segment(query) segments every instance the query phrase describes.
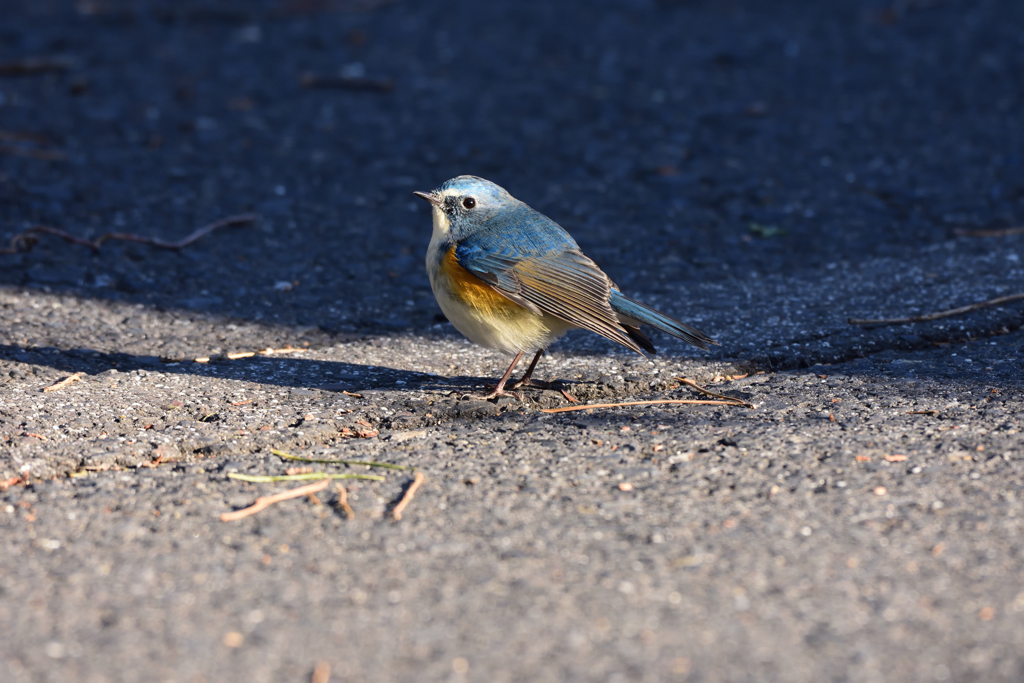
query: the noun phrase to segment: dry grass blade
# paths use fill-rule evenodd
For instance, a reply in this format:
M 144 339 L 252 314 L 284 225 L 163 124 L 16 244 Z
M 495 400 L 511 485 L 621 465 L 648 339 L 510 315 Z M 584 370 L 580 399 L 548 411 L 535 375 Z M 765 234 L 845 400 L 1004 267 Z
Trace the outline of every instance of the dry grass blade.
M 402 518 L 402 513 L 411 501 L 415 493 L 425 479 L 424 473 L 417 471 L 413 481 L 405 492 L 402 498 L 395 507 L 392 513 L 393 519 L 399 522 Z
M 359 466 L 376 467 L 397 470 L 414 470 L 414 467 L 371 461 L 342 460 L 334 459 L 318 459 L 292 455 L 276 449 L 271 449 L 271 453 L 284 459 L 303 462 L 326 464 L 354 465 Z
M 46 387 L 42 390 L 45 393 L 56 391 L 76 381 L 79 381 L 84 374 L 83 372 L 77 372 L 50 386 Z
M 740 399 L 717 393 L 711 391 L 698 385 L 693 381 L 686 378 L 673 377 L 678 381 L 692 388 L 705 395 L 718 399 L 728 401 L 747 408 L 754 409 L 753 405 Z
M 848 324 L 855 325 L 878 325 L 899 324 L 930 321 L 962 314 L 983 308 L 997 305 L 1024 298 L 1024 293 L 1020 293 L 1001 297 L 961 307 L 928 314 L 901 318 L 879 319 L 848 319 Z
M 614 408 L 643 405 L 676 404 L 698 405 L 745 406 L 753 407 L 734 400 L 725 401 L 715 400 L 669 399 L 662 400 L 638 401 L 629 402 L 600 404 L 592 404 L 577 406 L 572 406 L 550 409 L 544 409 L 539 412 L 546 413 L 557 413 L 602 408 Z
M 252 506 L 237 511 L 221 514 L 220 519 L 225 522 L 234 521 L 257 513 L 275 503 L 290 499 L 313 494 L 326 488 L 330 482 L 329 478 L 318 482 L 298 487 L 282 493 L 258 498 Z

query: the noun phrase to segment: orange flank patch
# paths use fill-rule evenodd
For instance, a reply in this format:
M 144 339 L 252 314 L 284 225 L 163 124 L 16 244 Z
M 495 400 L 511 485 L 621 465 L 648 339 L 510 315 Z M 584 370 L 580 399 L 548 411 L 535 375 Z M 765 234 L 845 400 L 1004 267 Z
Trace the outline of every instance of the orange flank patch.
M 517 313 L 526 309 L 506 298 L 489 285 L 485 283 L 465 269 L 459 264 L 455 255 L 455 247 L 448 250 L 442 263 L 441 270 L 450 282 L 453 295 L 465 304 L 486 314 Z

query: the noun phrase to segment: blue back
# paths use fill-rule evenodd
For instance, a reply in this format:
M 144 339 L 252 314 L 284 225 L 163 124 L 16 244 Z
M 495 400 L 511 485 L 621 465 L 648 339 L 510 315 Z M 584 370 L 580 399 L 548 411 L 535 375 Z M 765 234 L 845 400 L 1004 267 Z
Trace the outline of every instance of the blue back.
M 461 211 L 448 215 L 451 222 L 451 241 L 456 247 L 456 256 L 461 266 L 472 272 L 491 273 L 507 269 L 519 261 L 533 257 L 569 252 L 579 252 L 579 246 L 565 230 L 552 220 L 511 196 L 503 188 L 488 181 L 474 176 L 461 176 L 445 182 L 438 190 L 444 193 L 456 192 L 458 197 L 473 197 L 478 204 L 472 211 Z

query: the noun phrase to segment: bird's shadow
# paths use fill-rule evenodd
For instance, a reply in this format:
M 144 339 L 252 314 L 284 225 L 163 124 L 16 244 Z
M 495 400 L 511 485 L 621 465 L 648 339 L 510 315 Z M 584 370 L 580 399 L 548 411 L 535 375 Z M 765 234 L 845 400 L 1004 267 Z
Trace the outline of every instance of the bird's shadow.
M 466 376 L 448 377 L 381 366 L 304 358 L 298 355 L 266 356 L 257 355 L 245 358 L 216 360 L 206 363 L 190 361 L 167 361 L 155 356 L 103 352 L 87 348 L 62 349 L 55 347 L 24 348 L 8 344 L 0 344 L 0 359 L 32 365 L 49 367 L 63 372 L 93 375 L 112 370 L 124 373 L 143 371 L 252 382 L 296 389 L 318 389 L 327 391 L 424 390 L 443 392 L 462 392 L 476 390 L 492 379 Z

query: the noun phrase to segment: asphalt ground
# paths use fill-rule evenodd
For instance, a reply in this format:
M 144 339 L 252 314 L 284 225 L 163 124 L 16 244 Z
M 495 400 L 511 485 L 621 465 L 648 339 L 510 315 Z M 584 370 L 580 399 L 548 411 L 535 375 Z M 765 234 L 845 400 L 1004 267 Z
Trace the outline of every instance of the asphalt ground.
M 461 2 L 68 3 L 10 1 L 0 22 L 0 238 L 42 223 L 91 240 L 110 230 L 173 240 L 224 216 L 254 211 L 260 220 L 220 229 L 178 251 L 110 240 L 97 251 L 46 234 L 0 258 L 0 677 L 3 681 L 663 681 L 1015 681 L 1024 679 L 1021 386 L 1024 305 L 1019 300 L 921 324 L 851 325 L 847 319 L 918 315 L 1024 292 L 1024 236 L 963 234 L 1019 226 L 1023 212 L 1024 7 L 1019 2 L 783 3 L 642 2 L 476 3 Z M 644 405 L 544 414 L 573 404 L 558 390 L 529 390 L 526 402 L 464 398 L 503 371 L 508 359 L 468 344 L 439 316 L 422 265 L 431 219 L 412 194 L 464 172 L 489 178 L 561 223 L 625 291 L 703 329 L 722 343 L 705 354 L 656 334 L 659 354 L 647 360 L 578 332 L 553 346 L 537 372 L 584 403 L 701 398 L 675 378 L 686 377 L 754 406 Z M 227 475 L 282 475 L 291 466 L 271 449 L 311 458 L 372 460 L 414 467 L 427 477 L 397 522 L 392 514 L 413 480 L 410 471 L 384 471 L 385 481 L 344 480 L 350 519 L 334 486 L 229 523 L 219 517 L 299 483 L 246 483 Z M 369 468 L 316 464 L 325 471 L 367 474 Z

